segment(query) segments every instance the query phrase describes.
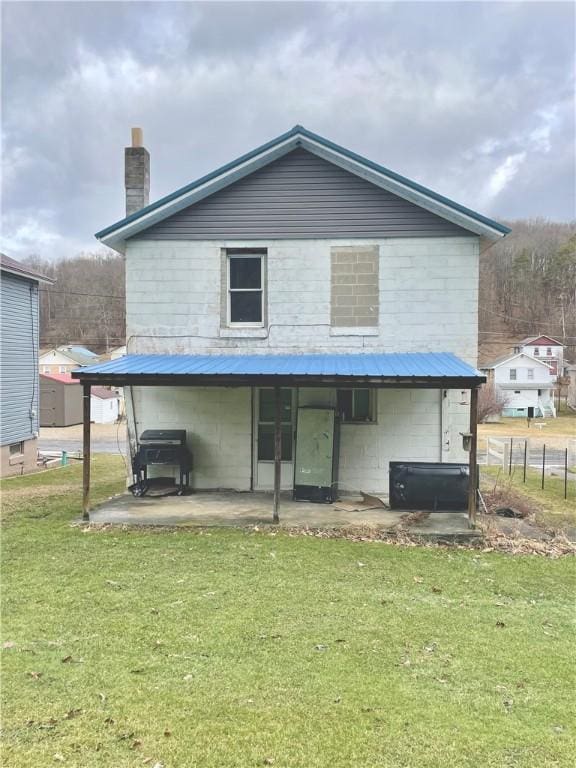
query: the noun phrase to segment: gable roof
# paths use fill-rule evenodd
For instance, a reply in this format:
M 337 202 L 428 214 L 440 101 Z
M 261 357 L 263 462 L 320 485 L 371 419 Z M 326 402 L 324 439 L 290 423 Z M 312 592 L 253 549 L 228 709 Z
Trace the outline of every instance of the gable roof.
M 10 257 L 3 253 L 0 253 L 0 268 L 2 272 L 6 272 L 32 281 L 53 284 L 54 280 L 25 266 L 20 262 Z
M 105 244 L 122 252 L 127 238 L 132 237 L 160 221 L 239 180 L 299 147 L 341 167 L 398 196 L 432 212 L 470 231 L 491 241 L 499 239 L 509 232 L 509 228 L 453 201 L 384 167 L 334 143 L 298 125 L 286 133 L 166 196 L 95 234 Z
M 59 349 L 69 350 L 77 354 L 79 354 L 89 358 L 99 358 L 98 354 L 92 351 L 85 347 L 78 345 L 66 345 Z
M 561 342 L 549 336 L 545 335 L 539 335 L 541 336 L 528 337 L 519 342 L 516 346 L 564 346 Z
M 552 367 L 537 357 L 533 357 L 524 353 L 512 353 L 498 358 L 491 363 L 485 364 L 481 366 L 481 370 L 488 370 L 496 368 L 505 363 L 521 357 L 526 358 L 531 364 L 535 362 L 545 367 L 551 371 Z
M 88 355 L 80 353 L 77 348 L 65 345 L 54 348 L 45 350 L 39 356 L 41 364 L 48 364 L 50 361 L 42 361 L 42 358 L 51 353 L 57 353 L 68 359 L 73 363 L 84 366 L 85 365 L 93 364 L 98 360 L 98 355 L 91 353 Z

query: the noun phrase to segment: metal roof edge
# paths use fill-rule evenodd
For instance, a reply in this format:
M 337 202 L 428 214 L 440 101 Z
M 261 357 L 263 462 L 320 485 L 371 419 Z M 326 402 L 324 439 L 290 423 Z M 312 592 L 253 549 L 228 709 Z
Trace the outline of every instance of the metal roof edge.
M 510 228 L 429 189 L 385 167 L 312 132 L 300 125 L 296 125 L 292 129 L 188 184 L 182 187 L 96 233 L 95 237 L 100 240 L 120 229 L 139 220 L 143 217 L 222 175 L 270 150 L 288 140 L 299 136 L 319 144 L 327 149 L 364 166 L 407 187 L 424 196 L 431 199 L 483 224 L 503 236 L 511 232 Z

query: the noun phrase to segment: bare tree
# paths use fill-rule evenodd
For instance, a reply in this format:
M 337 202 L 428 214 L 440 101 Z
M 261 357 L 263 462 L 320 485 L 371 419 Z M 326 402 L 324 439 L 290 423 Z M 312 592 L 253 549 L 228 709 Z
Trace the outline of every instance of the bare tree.
M 32 267 L 54 279 L 54 285 L 42 286 L 40 294 L 41 346 L 53 346 L 69 343 L 81 344 L 100 354 L 125 343 L 125 278 L 124 259 L 111 251 L 107 253 L 83 253 L 67 259 L 51 262 L 32 257 L 26 261 Z
M 500 390 L 495 387 L 493 383 L 487 383 L 482 386 L 479 391 L 478 402 L 478 408 L 477 415 L 478 423 L 483 423 L 488 417 L 500 414 L 507 404 L 508 398 Z

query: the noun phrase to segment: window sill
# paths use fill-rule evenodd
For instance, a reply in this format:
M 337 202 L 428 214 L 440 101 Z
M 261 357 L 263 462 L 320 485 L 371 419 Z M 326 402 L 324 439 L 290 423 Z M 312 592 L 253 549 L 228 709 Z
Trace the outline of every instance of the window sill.
M 329 333 L 330 336 L 378 336 L 380 332 L 378 327 L 331 327 Z
M 221 328 L 219 331 L 220 338 L 259 338 L 263 339 L 268 337 L 268 331 L 266 328 L 246 327 L 239 327 L 235 328 Z

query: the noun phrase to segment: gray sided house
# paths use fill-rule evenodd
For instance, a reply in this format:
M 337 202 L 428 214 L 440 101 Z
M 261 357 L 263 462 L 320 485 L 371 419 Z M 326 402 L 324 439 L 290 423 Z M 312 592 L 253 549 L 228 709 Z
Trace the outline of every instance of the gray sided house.
M 273 491 L 276 511 L 280 490 L 332 498 L 345 491 L 388 492 L 390 462 L 469 462 L 473 488 L 475 471 L 475 406 L 478 388 L 486 379 L 476 370 L 479 254 L 510 231 L 505 227 L 299 126 L 153 204 L 148 204 L 149 156 L 137 131 L 135 146 L 126 150 L 126 217 L 96 235 L 101 242 L 126 256 L 127 355 L 72 374 L 85 384 L 86 410 L 90 385 L 125 386 L 131 452 L 138 451 L 142 434 L 149 430 L 186 430 L 186 445 L 193 457 L 192 488 Z M 87 509 L 89 477 L 85 476 L 85 505 Z
M 1 278 L 1 362 L 0 385 L 0 422 L 1 476 L 23 473 L 36 467 L 37 450 L 36 446 L 39 424 L 39 379 L 38 366 L 39 344 L 39 305 L 38 292 L 40 283 L 52 283 L 49 279 L 23 266 L 20 262 L 0 254 Z

